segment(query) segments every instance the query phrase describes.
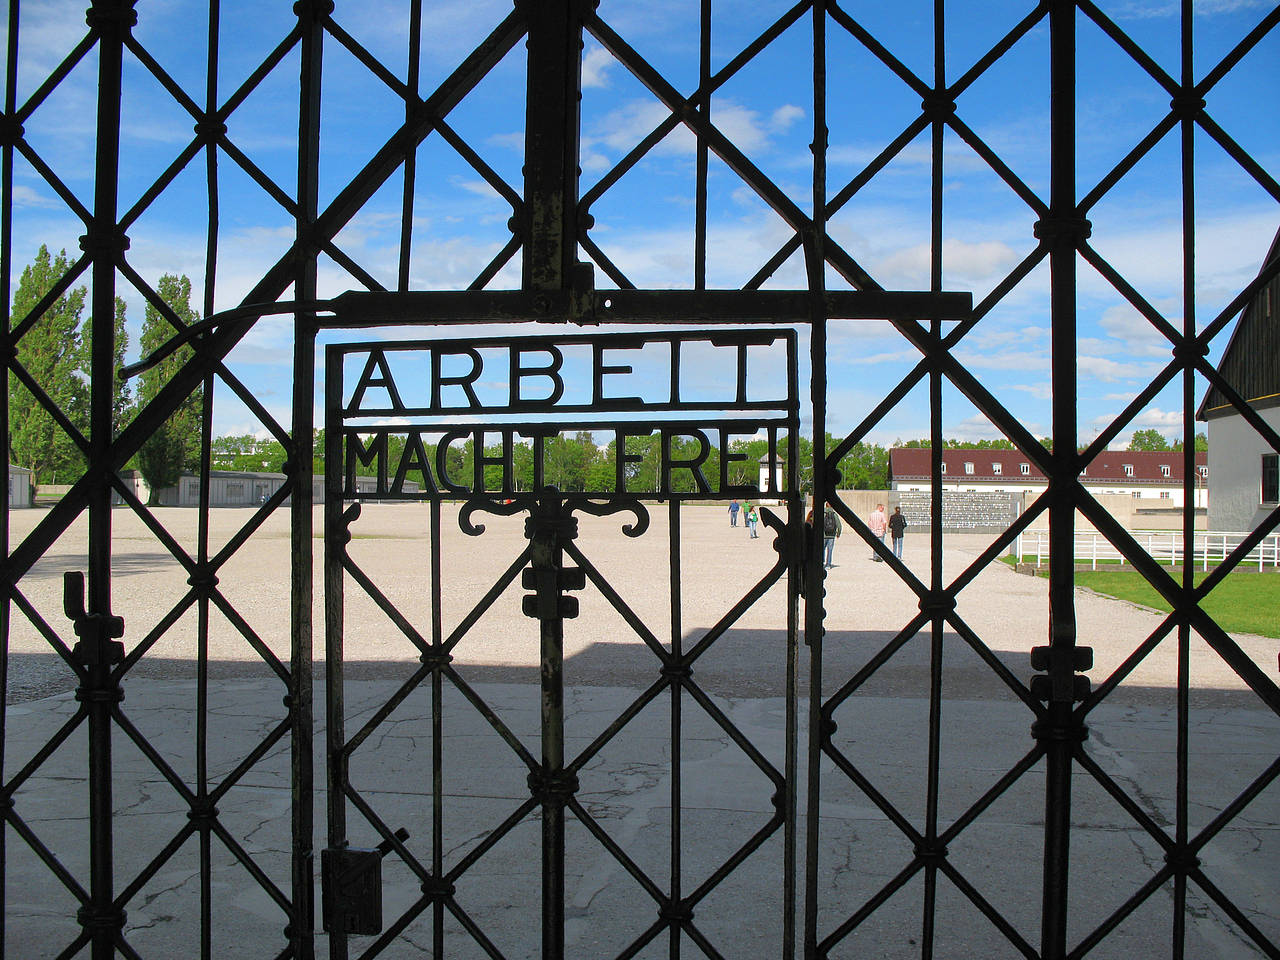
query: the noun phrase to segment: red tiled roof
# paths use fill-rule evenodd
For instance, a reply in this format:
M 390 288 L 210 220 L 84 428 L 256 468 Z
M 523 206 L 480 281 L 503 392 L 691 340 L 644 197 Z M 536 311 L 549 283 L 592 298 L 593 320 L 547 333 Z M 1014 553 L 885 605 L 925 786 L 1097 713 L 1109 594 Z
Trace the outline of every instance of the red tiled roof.
M 1086 466 L 1084 481 L 1177 484 L 1183 480 L 1183 453 L 1170 451 L 1105 451 Z M 948 449 L 941 452 L 947 479 L 961 478 L 976 481 L 1001 481 L 1010 479 L 1045 480 L 1045 475 L 1019 450 Z M 931 470 L 931 450 L 922 448 L 894 448 L 889 451 L 889 480 L 929 479 Z M 1207 466 L 1207 452 L 1195 452 L 1196 466 Z M 973 463 L 973 473 L 966 472 L 965 463 Z M 1132 467 L 1132 475 L 1126 474 L 1125 465 Z M 1022 473 L 1022 464 L 1028 465 L 1028 473 Z M 1160 468 L 1168 466 L 1168 477 Z M 1000 474 L 995 469 L 997 463 L 1000 467 Z

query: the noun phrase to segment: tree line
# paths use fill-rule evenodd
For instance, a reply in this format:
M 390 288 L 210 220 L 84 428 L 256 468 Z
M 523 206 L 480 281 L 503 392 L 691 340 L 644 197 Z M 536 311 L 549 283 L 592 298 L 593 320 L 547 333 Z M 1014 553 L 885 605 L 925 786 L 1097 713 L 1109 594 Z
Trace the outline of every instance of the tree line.
M 9 462 L 32 470 L 32 483 L 70 482 L 82 474 L 87 464 L 82 442 L 89 435 L 93 316 L 85 316 L 87 289 L 83 286 L 72 288 L 66 281 L 71 265 L 64 249 L 55 256 L 42 244 L 34 260 L 22 272 L 11 306 L 14 333 L 20 333 L 15 352 L 21 371 L 9 370 Z M 128 465 L 139 470 L 153 492 L 176 483 L 183 470 L 199 467 L 203 388 L 198 388 L 146 441 Z M 115 377 L 111 380 L 113 434 L 118 434 L 141 406 L 151 401 L 178 368 L 194 354 L 186 344 L 137 379 L 137 388 Z M 184 327 L 200 319 L 190 304 L 191 282 L 186 276 L 165 274 L 154 288 L 162 304 Z M 150 354 L 179 331 L 157 304 L 146 303 L 140 339 L 142 355 Z M 123 364 L 129 340 L 125 325 L 127 305 L 117 296 L 114 311 L 114 370 Z

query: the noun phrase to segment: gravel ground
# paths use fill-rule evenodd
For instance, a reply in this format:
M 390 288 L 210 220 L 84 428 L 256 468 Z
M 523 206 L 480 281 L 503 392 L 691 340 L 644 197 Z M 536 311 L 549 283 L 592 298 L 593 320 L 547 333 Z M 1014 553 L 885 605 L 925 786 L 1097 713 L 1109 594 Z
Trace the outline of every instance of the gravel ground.
M 729 525 L 722 507 L 685 506 L 675 518 L 667 504 L 650 504 L 650 530 L 635 539 L 622 530 L 632 516 L 582 517 L 575 547 L 615 594 L 616 605 L 593 583 L 579 593 L 582 614 L 565 625 L 566 681 L 583 686 L 646 686 L 654 680 L 658 661 L 639 634 L 670 649 L 674 635 L 687 651 L 710 631 L 721 630 L 694 667 L 705 688 L 728 696 L 775 696 L 785 690 L 787 609 L 785 577 L 737 615 L 734 610 L 779 563 L 772 532 L 762 523 L 758 540 Z M 420 504 L 369 504 L 351 527 L 350 559 L 422 638 L 448 637 L 505 574 L 516 572 L 525 541 L 522 517 L 480 516 L 486 531 L 474 538 L 460 532 L 455 505 L 443 506 L 440 536 L 441 595 L 438 624 L 432 614 L 430 508 Z M 198 602 L 161 633 L 155 628 L 190 593 L 186 571 L 133 513 L 121 508 L 113 513 L 113 608 L 126 622 L 125 649 L 149 645 L 133 670 L 138 676 L 189 678 L 194 674 L 201 616 Z M 823 690 L 836 690 L 897 636 L 918 612 L 916 596 L 888 564 L 872 562 L 870 548 L 848 533 L 838 541 L 829 576 Z M 218 571 L 220 594 L 263 646 L 287 664 L 289 656 L 289 514 L 277 510 Z M 1020 679 L 1030 676 L 1028 649 L 1047 640 L 1047 582 L 994 563 L 976 575 L 958 597 L 957 612 L 965 627 Z M 473 681 L 535 681 L 539 632 L 520 611 L 519 573 L 452 648 L 456 668 Z M 344 658 L 349 679 L 405 675 L 420 651 L 350 573 L 345 579 Z M 1081 641 L 1095 648 L 1094 682 L 1110 674 L 1163 620 L 1152 611 L 1078 590 L 1075 605 Z M 74 678 L 41 628 L 21 609 L 12 610 L 7 702 L 31 700 L 73 688 Z M 28 604 L 64 644 L 75 642 L 62 606 L 62 572 L 85 568 L 86 528 L 83 516 L 19 582 L 20 607 Z M 941 636 L 943 694 L 965 699 L 1008 698 L 1008 688 L 950 625 Z M 876 696 L 927 696 L 931 641 L 928 630 L 907 640 L 859 690 Z M 219 604 L 209 604 L 208 653 L 214 677 L 260 677 L 270 670 Z M 1195 636 L 1189 653 L 1192 684 L 1201 700 L 1247 706 L 1257 701 L 1225 663 Z M 1126 680 L 1112 701 L 1167 701 L 1177 670 L 1176 643 L 1167 639 Z M 943 543 L 944 582 L 950 583 L 979 556 L 991 537 L 948 534 Z M 314 548 L 315 618 L 313 649 L 320 670 L 324 656 L 322 509 L 316 508 Z M 219 509 L 210 514 L 210 550 L 215 553 L 255 516 L 249 509 Z M 161 508 L 156 514 L 181 546 L 196 551 L 199 515 L 193 509 Z M 1277 641 L 1241 635 L 1236 640 L 1269 675 L 1275 672 Z M 907 532 L 907 568 L 928 582 L 929 538 Z M 40 508 L 11 513 L 11 539 L 16 545 L 47 513 Z M 672 603 L 670 526 L 680 527 L 678 604 Z M 800 647 L 801 682 L 807 675 L 809 649 Z

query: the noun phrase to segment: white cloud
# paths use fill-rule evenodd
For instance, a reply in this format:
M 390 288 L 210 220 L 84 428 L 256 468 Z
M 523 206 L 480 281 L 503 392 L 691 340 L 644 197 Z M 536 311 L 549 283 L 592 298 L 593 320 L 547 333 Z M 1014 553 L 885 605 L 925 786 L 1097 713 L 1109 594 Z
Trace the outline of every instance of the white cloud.
M 774 130 L 783 131 L 789 129 L 792 124 L 806 115 L 806 111 L 802 107 L 792 104 L 786 104 L 773 111 L 770 120 L 770 125 Z
M 12 193 L 13 204 L 17 207 L 34 207 L 50 209 L 60 209 L 64 206 L 60 200 L 51 195 L 47 195 L 23 184 L 15 184 Z
M 606 88 L 610 86 L 608 71 L 618 63 L 607 50 L 597 45 L 591 44 L 582 59 L 581 71 L 583 88 Z
M 1018 261 L 1018 256 L 1010 246 L 998 240 L 970 242 L 959 239 L 943 239 L 943 259 L 944 273 L 948 275 L 948 288 L 968 288 L 993 284 L 1003 277 Z M 887 256 L 869 261 L 869 267 L 876 276 L 891 280 L 895 277 L 927 277 L 930 269 L 931 246 L 927 241 L 897 250 Z
M 635 99 L 624 103 L 598 121 L 581 140 L 584 152 L 603 145 L 609 148 L 617 158 L 627 153 L 671 115 L 671 110 L 656 100 Z M 726 98 L 714 102 L 711 113 L 711 123 L 739 148 L 748 154 L 766 150 L 771 146 L 770 132 L 786 129 L 775 122 L 765 122 L 758 112 Z M 693 132 L 680 123 L 650 152 L 650 156 L 692 156 L 696 150 L 696 138 Z M 780 113 L 787 124 L 793 121 L 790 111 L 801 109 L 784 106 L 774 113 L 775 121 Z
M 1147 19 L 1177 16 L 1181 10 L 1181 4 L 1175 0 L 1131 0 L 1118 5 L 1111 15 L 1115 20 L 1134 19 Z M 1234 13 L 1240 11 L 1252 9 L 1261 9 L 1271 5 L 1265 0 L 1192 0 L 1195 13 L 1206 16 Z
M 1160 368 L 1158 364 L 1133 362 L 1125 363 L 1108 358 L 1088 355 L 1080 355 L 1077 360 L 1078 373 L 1081 378 L 1090 378 L 1104 382 L 1113 382 L 1125 380 L 1149 380 L 1157 374 Z

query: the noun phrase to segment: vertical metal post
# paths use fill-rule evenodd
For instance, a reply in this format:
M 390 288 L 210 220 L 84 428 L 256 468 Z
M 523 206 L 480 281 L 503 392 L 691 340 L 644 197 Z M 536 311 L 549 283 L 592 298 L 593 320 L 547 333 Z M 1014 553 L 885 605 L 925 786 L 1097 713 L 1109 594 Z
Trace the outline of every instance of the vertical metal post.
M 124 911 L 114 905 L 111 740 L 112 712 L 123 695 L 111 669 L 123 651 L 109 639 L 106 625 L 110 617 L 111 485 L 103 475 L 88 493 L 88 580 L 87 613 L 76 627 L 81 639 L 77 646 L 88 673 L 76 696 L 85 703 L 88 720 L 89 772 L 90 898 L 78 917 L 88 936 L 93 960 L 107 960 L 115 955 L 115 942 L 125 922 Z M 80 245 L 93 257 L 91 306 L 89 470 L 105 463 L 113 435 L 115 276 L 117 259 L 128 242 L 117 230 L 117 215 L 123 47 L 125 38 L 137 19 L 132 0 L 95 0 L 85 17 L 97 40 L 99 67 L 96 138 L 94 218 Z
M 827 323 L 824 301 L 825 277 L 826 175 L 827 132 L 825 106 L 826 74 L 826 4 L 815 3 L 812 14 L 814 119 L 813 124 L 812 231 L 805 245 L 806 268 L 811 304 L 810 341 L 813 483 L 813 524 L 806 529 L 803 555 L 805 600 L 804 613 L 804 635 L 810 650 L 806 842 L 807 860 L 805 891 L 804 945 L 805 957 L 815 956 L 817 940 L 817 879 L 819 832 L 819 788 L 822 748 L 831 731 L 822 708 L 822 658 L 825 611 L 825 571 L 822 565 L 823 534 L 822 515 L 829 495 L 825 445 L 826 427 L 826 357 Z
M 1166 854 L 1166 861 L 1174 859 L 1181 868 L 1174 873 L 1173 924 L 1170 957 L 1174 960 L 1184 960 L 1187 902 L 1187 869 L 1196 859 L 1185 853 L 1189 835 L 1189 671 L 1190 626 L 1184 621 L 1177 628 L 1178 645 L 1175 839 L 1177 854 Z M 1203 100 L 1183 101 L 1180 128 L 1182 156 L 1183 333 L 1188 339 L 1196 335 L 1195 282 L 1195 112 L 1204 107 Z M 1195 527 L 1195 370 L 1190 364 L 1182 371 L 1183 415 L 1183 558 L 1182 587 L 1189 594 L 1194 589 Z M 1194 89 L 1193 27 L 1194 19 L 1191 0 L 1183 0 L 1181 15 L 1181 79 L 1184 92 Z M 1205 540 L 1205 560 L 1207 569 L 1208 544 Z
M 348 535 L 343 507 L 341 404 L 342 397 L 341 354 L 331 346 L 326 354 L 325 421 L 324 559 L 325 649 L 327 846 L 334 849 L 345 845 L 347 761 L 343 748 L 345 742 L 343 664 L 344 576 L 343 561 Z M 345 931 L 331 930 L 329 934 L 329 960 L 346 960 L 348 955 Z M 353 516 L 358 513 L 358 504 L 352 504 Z
M 564 955 L 565 880 L 565 804 L 577 787 L 576 777 L 564 770 L 563 618 L 576 615 L 577 601 L 562 594 L 568 584 L 563 566 L 563 544 L 577 536 L 577 520 L 570 515 L 558 491 L 548 487 L 526 520 L 526 536 L 530 541 L 530 568 L 525 571 L 524 585 L 537 591 L 524 599 L 524 613 L 538 619 L 540 631 L 541 723 L 542 756 L 540 769 L 530 774 L 530 789 L 542 806 L 542 960 L 561 960 Z
M 1039 664 L 1048 671 L 1047 681 L 1038 687 L 1047 703 L 1044 716 L 1033 726 L 1034 735 L 1042 742 L 1046 759 L 1045 843 L 1043 860 L 1042 951 L 1043 960 L 1059 960 L 1066 955 L 1069 881 L 1069 852 L 1072 756 L 1084 726 L 1073 714 L 1077 659 L 1074 601 L 1074 487 L 1080 466 L 1077 452 L 1076 273 L 1077 246 L 1088 234 L 1088 223 L 1077 216 L 1075 193 L 1075 3 L 1070 0 L 1054 0 L 1050 5 L 1051 133 L 1051 175 L 1049 216 L 1037 224 L 1036 233 L 1048 247 L 1051 274 L 1052 416 L 1052 474 L 1049 480 L 1050 501 L 1049 614 L 1049 646 Z
M 316 326 L 314 313 L 302 313 L 295 315 L 292 411 L 292 447 L 288 464 L 291 483 L 291 659 L 289 700 L 293 723 L 291 734 L 291 760 L 294 797 L 292 817 L 293 841 L 293 916 L 286 932 L 297 958 L 308 960 L 314 955 L 314 898 L 312 712 L 312 567 L 315 344 Z M 324 20 L 334 9 L 333 0 L 307 0 L 296 5 L 301 29 L 300 99 L 296 242 L 301 254 L 294 279 L 296 296 L 303 301 L 316 299 L 318 249 L 312 235 L 318 212 L 318 178 Z
M 0 356 L 10 357 L 14 348 L 10 332 L 11 317 L 12 228 L 14 145 L 23 132 L 14 119 L 0 135 L 0 311 L 4 312 L 0 326 Z M 5 118 L 14 117 L 16 109 L 17 60 L 19 24 L 19 0 L 11 0 L 8 12 L 4 104 Z M 9 575 L 5 576 L 0 604 L 0 694 L 7 703 L 11 601 Z M 7 483 L 0 500 L 0 545 L 6 558 L 10 553 L 9 500 Z M 0 902 L 7 903 L 7 828 L 0 829 Z M 6 366 L 6 389 L 0 392 L 0 422 L 5 432 L 5 450 L 9 450 L 8 435 L 9 409 Z M 0 782 L 4 782 L 7 733 L 5 711 L 0 709 Z M 0 910 L 0 944 L 4 944 L 5 920 Z
M 525 163 L 525 192 L 526 230 L 521 284 L 525 290 L 563 290 L 571 281 L 576 263 L 582 28 L 579 0 L 518 0 L 528 22 L 528 49 Z
M 522 285 L 525 291 L 558 291 L 571 287 L 577 262 L 577 221 L 582 29 L 581 0 L 518 0 L 528 25 L 525 168 L 525 226 Z M 556 960 L 564 956 L 564 809 L 567 793 L 573 789 L 564 776 L 563 633 L 557 577 L 562 567 L 561 539 L 576 536 L 576 520 L 562 514 L 563 504 L 557 492 L 548 491 L 527 521 L 526 534 L 531 542 L 531 561 L 541 640 L 541 713 L 542 769 L 530 785 L 542 802 L 543 960 Z

